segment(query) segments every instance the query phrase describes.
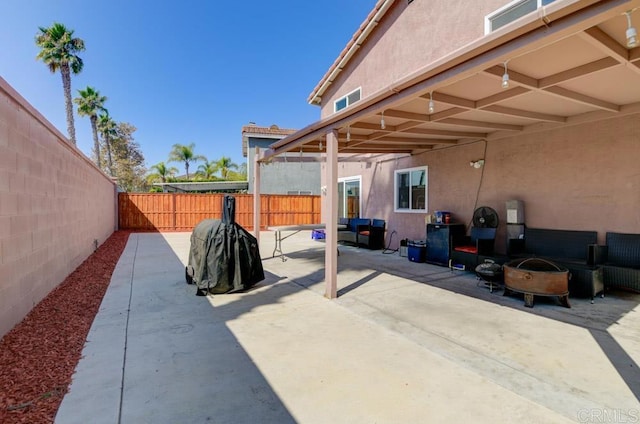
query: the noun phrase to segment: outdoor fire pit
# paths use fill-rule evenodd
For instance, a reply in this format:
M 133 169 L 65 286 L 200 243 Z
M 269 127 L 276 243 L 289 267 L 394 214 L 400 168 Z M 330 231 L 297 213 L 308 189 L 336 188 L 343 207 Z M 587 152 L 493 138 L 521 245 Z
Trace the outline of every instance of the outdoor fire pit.
M 541 258 L 528 258 L 511 261 L 503 266 L 504 271 L 505 295 L 513 292 L 524 293 L 525 307 L 533 307 L 534 303 L 534 296 L 558 296 L 561 303 L 565 307 L 570 308 L 568 297 L 569 293 L 568 288 L 568 283 L 570 276 L 568 269 L 552 262 Z

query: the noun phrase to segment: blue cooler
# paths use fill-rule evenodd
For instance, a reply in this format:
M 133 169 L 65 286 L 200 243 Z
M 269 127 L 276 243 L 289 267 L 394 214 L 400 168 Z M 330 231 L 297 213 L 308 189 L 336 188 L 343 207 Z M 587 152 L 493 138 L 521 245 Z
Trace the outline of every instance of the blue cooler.
M 426 241 L 420 240 L 407 241 L 408 257 L 409 261 L 421 263 L 426 261 Z

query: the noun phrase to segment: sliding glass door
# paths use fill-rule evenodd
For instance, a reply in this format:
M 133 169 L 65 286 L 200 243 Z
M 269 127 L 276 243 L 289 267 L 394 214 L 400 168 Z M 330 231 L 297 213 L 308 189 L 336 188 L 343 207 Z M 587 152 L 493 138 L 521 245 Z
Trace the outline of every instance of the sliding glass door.
M 360 212 L 361 198 L 360 194 L 361 190 L 361 176 L 356 177 L 351 177 L 339 179 L 338 184 L 338 218 L 356 218 L 360 217 Z

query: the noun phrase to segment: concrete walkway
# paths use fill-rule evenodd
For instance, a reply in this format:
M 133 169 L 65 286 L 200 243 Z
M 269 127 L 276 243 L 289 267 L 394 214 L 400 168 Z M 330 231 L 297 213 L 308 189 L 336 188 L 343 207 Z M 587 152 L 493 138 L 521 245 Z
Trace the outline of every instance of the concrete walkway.
M 269 257 L 273 249 L 273 233 L 262 233 L 261 251 L 267 279 L 247 293 L 200 297 L 184 281 L 184 270 L 189 248 L 189 233 L 133 234 L 119 262 L 91 330 L 71 387 L 56 417 L 56 423 L 395 423 L 481 423 L 640 422 L 640 296 L 616 291 L 592 305 L 588 299 L 572 299 L 572 309 L 563 308 L 550 299 L 537 300 L 534 309 L 524 308 L 522 298 L 504 296 L 478 285 L 472 275 L 425 264 L 412 263 L 397 255 L 340 246 L 338 299 L 332 302 L 322 297 L 324 246 L 303 232 L 286 240 L 283 246 L 289 260 Z

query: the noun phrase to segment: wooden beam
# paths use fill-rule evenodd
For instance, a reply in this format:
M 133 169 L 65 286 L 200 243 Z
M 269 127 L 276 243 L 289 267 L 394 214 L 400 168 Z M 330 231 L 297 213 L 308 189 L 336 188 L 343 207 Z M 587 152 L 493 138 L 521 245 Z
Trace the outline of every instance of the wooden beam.
M 570 99 L 589 106 L 593 106 L 597 108 L 611 111 L 615 112 L 619 112 L 619 106 L 615 104 L 608 102 L 566 89 L 559 86 L 553 86 L 545 89 L 544 91 L 552 93 L 560 97 Z
M 534 78 L 510 69 L 508 69 L 509 78 L 510 80 L 530 88 L 538 88 L 538 80 Z M 502 78 L 504 74 L 504 66 L 496 65 L 492 67 L 484 70 L 484 72 L 497 77 Z
M 397 153 L 402 153 L 407 154 L 412 153 L 412 149 L 384 149 L 362 148 L 345 148 L 338 151 L 341 153 Z
M 391 125 L 385 125 L 386 129 L 382 130 L 379 123 L 356 122 L 356 123 L 350 125 L 351 130 L 352 129 L 357 129 L 374 130 L 390 132 L 394 132 L 397 131 L 396 127 Z M 387 114 L 387 112 L 384 113 Z
M 384 111 L 385 116 L 404 119 L 417 121 L 424 122 L 429 122 L 430 120 L 429 115 L 402 111 L 398 110 L 390 109 Z
M 368 143 L 364 145 L 354 146 L 347 146 L 341 147 L 341 151 L 345 149 L 349 149 L 362 150 L 367 151 L 371 149 L 376 150 L 390 150 L 392 151 L 400 149 L 400 150 L 415 149 L 429 149 L 438 144 L 426 143 L 419 144 L 421 143 Z
M 497 123 L 485 121 L 480 121 L 470 120 L 455 118 L 448 118 L 441 121 L 441 123 L 462 126 L 493 129 L 497 130 L 516 131 L 522 131 L 525 126 L 518 125 Z
M 476 102 L 468 99 L 450 95 L 442 93 L 434 92 L 433 95 L 433 100 L 455 106 L 468 109 L 476 109 Z M 420 96 L 428 100 L 430 96 L 424 95 Z
M 621 63 L 627 62 L 629 59 L 629 51 L 597 26 L 593 26 L 580 33 L 581 37 L 608 55 L 612 57 L 617 61 Z
M 513 108 L 496 105 L 492 105 L 483 109 L 483 110 L 501 114 L 520 117 L 529 119 L 553 122 L 559 122 L 563 123 L 566 122 L 566 117 L 548 114 L 529 111 Z
M 409 132 L 410 129 L 414 128 L 423 124 L 423 122 L 419 121 L 414 121 L 410 120 L 396 126 L 396 131 L 399 132 Z
M 577 78 L 605 69 L 615 66 L 617 66 L 621 63 L 611 57 L 607 57 L 554 74 L 540 79 L 539 84 L 542 89 L 550 86 L 555 85 Z
M 466 109 L 455 107 L 439 112 L 430 115 L 430 121 L 436 121 L 448 118 L 452 116 L 454 116 L 467 111 L 467 109 Z
M 452 130 L 430 129 L 416 128 L 405 130 L 400 132 L 408 134 L 435 135 L 440 136 L 460 137 L 477 138 L 481 138 L 486 137 L 487 133 L 475 132 L 458 131 Z
M 385 137 L 375 141 L 371 141 L 372 146 L 373 145 L 378 142 L 384 142 L 403 143 L 407 144 L 411 143 L 420 144 L 457 144 L 457 140 L 453 139 L 441 139 L 419 138 L 415 138 L 393 137 Z
M 478 108 L 482 108 L 505 100 L 525 94 L 532 91 L 528 88 L 518 86 L 513 88 L 506 90 L 501 91 L 494 95 L 486 97 L 477 101 L 476 103 Z

